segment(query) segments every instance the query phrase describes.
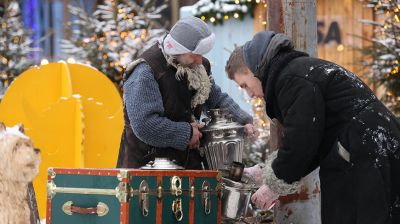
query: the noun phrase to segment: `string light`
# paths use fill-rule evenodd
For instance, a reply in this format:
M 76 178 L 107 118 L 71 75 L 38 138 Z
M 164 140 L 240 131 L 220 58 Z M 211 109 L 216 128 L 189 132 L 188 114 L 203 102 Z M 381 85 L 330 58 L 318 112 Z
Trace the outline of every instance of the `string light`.
M 337 51 L 341 52 L 342 51 L 344 50 L 344 45 L 343 44 L 339 44 L 337 47 Z
M 265 112 L 265 101 L 261 98 L 253 98 L 251 101 L 252 109 L 255 116 L 255 120 L 258 127 L 261 137 L 262 135 L 266 136 L 268 135 L 268 131 L 265 129 L 269 123 L 269 121 Z
M 14 44 L 18 44 L 20 40 L 20 36 L 16 36 L 16 38 L 15 36 L 13 40 Z
M 121 32 L 121 35 L 120 33 L 121 38 L 124 38 L 128 36 L 127 32 Z
M 196 11 L 197 11 L 194 15 L 200 18 L 204 21 L 209 21 L 214 24 L 222 24 L 226 20 L 233 18 L 237 19 L 245 15 L 250 14 L 254 15 L 254 10 L 257 4 L 263 4 L 266 8 L 266 0 L 238 0 L 232 1 L 216 0 L 224 3 L 221 4 L 226 4 L 231 6 L 233 4 L 242 6 L 240 7 L 233 6 L 233 10 L 228 11 L 223 11 L 218 9 L 210 8 L 204 4 L 200 4 L 196 7 Z M 222 10 L 225 7 L 221 7 Z
M 391 72 L 392 75 L 394 75 L 398 73 L 399 71 L 399 67 L 395 67 Z

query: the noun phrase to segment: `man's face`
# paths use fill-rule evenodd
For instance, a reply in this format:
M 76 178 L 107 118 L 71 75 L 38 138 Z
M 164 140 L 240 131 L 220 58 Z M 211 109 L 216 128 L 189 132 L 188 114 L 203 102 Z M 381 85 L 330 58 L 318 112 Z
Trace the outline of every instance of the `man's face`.
M 234 80 L 241 88 L 245 89 L 246 93 L 252 98 L 262 97 L 264 96 L 261 81 L 257 78 L 254 75 L 250 70 L 246 70 L 248 71 L 242 72 L 237 71 L 234 75 Z
M 202 63 L 202 55 L 195 54 L 189 53 L 185 54 L 179 55 L 177 57 L 178 62 L 183 65 L 192 68 L 198 65 L 201 65 Z

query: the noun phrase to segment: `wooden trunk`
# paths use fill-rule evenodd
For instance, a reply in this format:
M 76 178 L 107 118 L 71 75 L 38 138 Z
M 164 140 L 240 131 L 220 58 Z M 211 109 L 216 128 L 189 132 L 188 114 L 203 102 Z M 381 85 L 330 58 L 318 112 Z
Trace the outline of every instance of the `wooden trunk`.
M 129 224 L 144 223 L 148 224 L 155 223 L 160 224 L 187 223 L 191 224 L 198 223 L 220 223 L 221 217 L 221 193 L 222 187 L 218 171 L 178 170 L 149 170 L 127 169 L 76 169 L 50 168 L 48 173 L 47 196 L 47 223 L 62 224 L 72 223 L 77 224 L 108 224 L 112 223 Z

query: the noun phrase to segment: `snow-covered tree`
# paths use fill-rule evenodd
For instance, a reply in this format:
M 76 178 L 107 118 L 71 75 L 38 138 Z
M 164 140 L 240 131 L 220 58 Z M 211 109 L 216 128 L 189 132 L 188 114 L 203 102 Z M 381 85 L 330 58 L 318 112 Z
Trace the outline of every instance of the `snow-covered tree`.
M 2 95 L 10 83 L 21 73 L 31 66 L 34 62 L 30 53 L 40 50 L 33 47 L 33 42 L 30 37 L 31 31 L 25 28 L 23 24 L 19 5 L 17 1 L 11 1 L 3 7 L 0 4 L 0 75 L 0 95 Z
M 118 84 L 122 77 L 122 72 L 128 63 L 136 59 L 138 55 L 146 49 L 154 44 L 165 32 L 164 26 L 158 21 L 161 17 L 160 12 L 166 8 L 166 1 L 157 7 L 154 0 L 144 0 L 143 5 L 139 5 L 133 1 L 128 0 L 119 2 L 115 0 L 105 0 L 103 5 L 98 5 L 96 10 L 90 15 L 81 8 L 73 6 L 69 6 L 69 11 L 73 16 L 73 20 L 66 25 L 71 32 L 70 38 L 62 40 L 61 47 L 66 58 L 72 58 L 81 63 L 89 64 L 105 74 L 114 82 Z
M 370 78 L 375 84 L 386 86 L 386 93 L 383 100 L 391 110 L 397 114 L 400 114 L 400 69 L 399 71 L 400 51 L 400 1 L 392 0 L 364 0 L 366 6 L 372 8 L 377 17 L 377 21 L 362 21 L 366 24 L 374 25 L 374 34 L 371 40 L 371 45 L 363 49 L 363 52 L 366 57 L 365 64 L 371 68 Z
M 242 20 L 247 13 L 253 16 L 256 5 L 260 3 L 265 4 L 265 0 L 251 0 L 253 1 L 245 0 L 199 0 L 193 7 L 192 14 L 195 16 L 200 18 L 205 21 L 209 21 L 213 24 L 223 24 L 224 21 L 233 18 Z

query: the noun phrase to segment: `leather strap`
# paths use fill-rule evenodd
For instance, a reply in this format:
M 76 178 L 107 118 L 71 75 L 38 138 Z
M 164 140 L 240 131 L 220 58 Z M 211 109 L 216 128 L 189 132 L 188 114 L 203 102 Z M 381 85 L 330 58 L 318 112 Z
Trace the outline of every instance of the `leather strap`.
M 84 208 L 76 206 L 71 205 L 73 206 L 71 206 L 71 211 L 72 213 L 85 214 L 97 214 L 97 208 Z

